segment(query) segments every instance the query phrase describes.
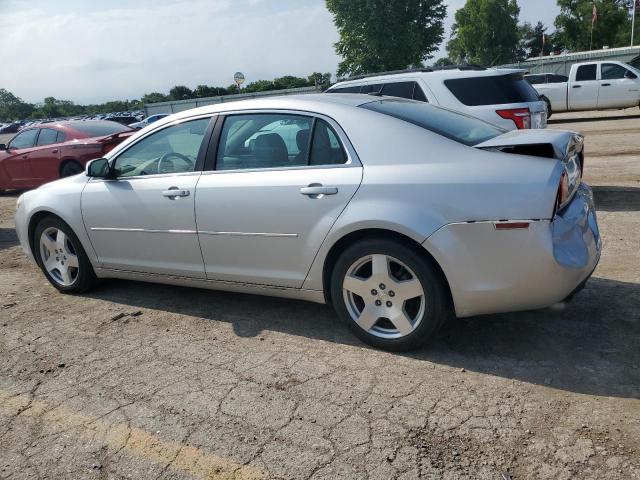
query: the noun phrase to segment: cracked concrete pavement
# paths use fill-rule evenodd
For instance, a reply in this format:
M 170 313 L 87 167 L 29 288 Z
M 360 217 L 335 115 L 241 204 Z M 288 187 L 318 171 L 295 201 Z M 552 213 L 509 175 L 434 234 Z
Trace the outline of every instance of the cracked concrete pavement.
M 477 317 L 448 323 L 434 343 L 420 351 L 404 355 L 371 350 L 354 339 L 326 306 L 279 299 L 111 280 L 83 297 L 58 294 L 19 250 L 13 225 L 14 195 L 0 196 L 0 479 L 264 479 L 503 479 L 593 479 L 640 478 L 640 144 L 640 114 L 608 112 L 622 117 L 553 125 L 585 132 L 587 149 L 586 178 L 594 186 L 605 248 L 601 263 L 588 285 L 570 304 L 540 311 Z M 562 122 L 585 120 L 585 115 L 554 116 Z

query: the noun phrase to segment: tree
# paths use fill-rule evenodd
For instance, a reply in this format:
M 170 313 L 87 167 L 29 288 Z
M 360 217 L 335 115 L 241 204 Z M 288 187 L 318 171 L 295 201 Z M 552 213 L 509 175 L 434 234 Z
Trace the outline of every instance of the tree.
M 155 92 L 154 92 L 143 95 L 141 100 L 143 104 L 146 104 L 163 102 L 170 100 L 168 96 L 161 93 Z
M 443 20 L 446 15 L 446 7 L 442 0 L 327 0 L 327 8 L 334 16 L 334 22 L 338 30 L 340 38 L 335 45 L 337 53 L 344 59 L 339 63 L 338 76 L 351 75 L 400 69 L 421 65 L 424 60 L 431 58 L 443 38 Z
M 442 57 L 437 60 L 433 63 L 433 67 L 435 68 L 439 68 L 454 65 L 455 63 L 448 57 Z
M 554 22 L 557 29 L 557 35 L 559 42 L 563 43 L 565 47 L 575 51 L 587 50 L 591 48 L 591 31 L 593 7 L 597 8 L 597 20 L 593 29 L 593 49 L 599 49 L 605 46 L 613 47 L 627 45 L 630 41 L 630 25 L 629 10 L 630 4 L 629 0 L 557 0 L 560 11 Z
M 3 88 L 0 88 L 0 120 L 14 120 L 26 118 L 30 116 L 34 109 L 33 105 L 27 103 L 12 93 Z
M 323 73 L 315 72 L 309 76 L 307 80 L 310 86 L 315 86 L 323 90 L 327 89 L 331 84 L 331 80 L 332 76 L 331 73 Z
M 452 28 L 451 40 L 448 42 L 447 49 L 450 57 L 460 63 L 464 62 L 488 65 L 497 65 L 512 62 L 518 60 L 519 46 L 518 17 L 520 11 L 516 0 L 467 0 L 466 5 L 455 13 L 455 22 Z
M 193 98 L 193 92 L 188 87 L 181 85 L 172 87 L 169 92 L 169 96 L 171 100 L 183 100 Z
M 226 88 L 222 87 L 212 87 L 205 85 L 198 85 L 193 91 L 193 96 L 196 98 L 202 98 L 220 96 L 225 95 L 228 93 Z

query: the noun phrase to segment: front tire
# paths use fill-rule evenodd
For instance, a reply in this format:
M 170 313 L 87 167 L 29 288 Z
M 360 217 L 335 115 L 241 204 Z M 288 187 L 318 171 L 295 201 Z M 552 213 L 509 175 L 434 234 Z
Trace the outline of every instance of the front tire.
M 375 347 L 393 351 L 406 351 L 418 348 L 432 340 L 440 327 L 449 316 L 451 312 L 448 291 L 434 262 L 416 248 L 412 248 L 400 242 L 383 238 L 373 238 L 358 242 L 344 251 L 337 260 L 331 279 L 331 297 L 334 308 L 353 333 L 364 342 Z
M 78 238 L 67 224 L 54 216 L 43 218 L 35 228 L 34 237 L 34 253 L 38 264 L 49 282 L 61 292 L 70 293 L 81 293 L 95 286 L 98 281 L 92 266 Z
M 60 170 L 60 178 L 64 178 L 82 173 L 83 169 L 81 165 L 74 161 L 68 161 L 63 164 Z

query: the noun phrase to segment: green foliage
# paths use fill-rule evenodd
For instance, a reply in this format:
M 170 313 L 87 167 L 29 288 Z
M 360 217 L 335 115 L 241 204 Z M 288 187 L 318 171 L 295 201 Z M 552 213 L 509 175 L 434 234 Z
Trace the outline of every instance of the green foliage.
M 0 88 L 0 120 L 5 121 L 17 120 L 27 118 L 33 112 L 34 108 L 33 106 L 27 103 L 12 93 L 3 88 Z
M 194 97 L 192 90 L 185 86 L 179 85 L 173 87 L 169 92 L 170 100 L 182 100 L 189 99 Z
M 141 100 L 143 104 L 154 103 L 164 102 L 169 100 L 169 97 L 167 95 L 157 92 L 151 92 L 153 93 L 149 93 L 142 96 Z
M 555 21 L 558 40 L 567 48 L 574 51 L 589 50 L 591 43 L 592 14 L 594 3 L 597 9 L 598 17 L 593 29 L 593 49 L 600 49 L 604 46 L 614 47 L 630 45 L 631 22 L 629 13 L 632 2 L 628 0 L 556 0 L 561 10 Z
M 334 22 L 338 30 L 340 38 L 335 45 L 337 52 L 343 59 L 339 64 L 338 76 L 351 75 L 402 69 L 412 66 L 419 66 L 435 52 L 443 38 L 443 20 L 446 15 L 446 7 L 442 0 L 327 0 L 327 8 L 334 16 Z
M 518 25 L 519 7 L 516 0 L 467 0 L 466 5 L 455 13 L 455 22 L 452 28 L 451 40 L 448 42 L 447 49 L 450 58 L 454 59 L 457 63 L 472 63 L 486 65 L 497 65 L 517 61 L 522 54 L 520 48 L 520 38 Z
M 437 61 L 433 63 L 433 67 L 437 68 L 449 66 L 456 64 L 448 57 L 442 57 L 437 60 Z

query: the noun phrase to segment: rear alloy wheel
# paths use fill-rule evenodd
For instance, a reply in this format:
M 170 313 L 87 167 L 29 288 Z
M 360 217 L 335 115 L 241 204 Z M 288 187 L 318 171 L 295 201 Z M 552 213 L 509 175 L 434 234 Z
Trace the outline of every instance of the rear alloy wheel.
M 346 250 L 339 259 L 333 272 L 332 295 L 334 306 L 351 330 L 366 343 L 381 348 L 397 351 L 411 350 L 431 340 L 448 314 L 446 290 L 432 262 L 413 249 L 391 240 L 380 239 L 361 242 Z
M 54 217 L 47 217 L 37 225 L 35 232 L 35 253 L 37 260 L 49 282 L 60 291 L 74 293 L 79 293 L 87 290 L 98 282 L 89 260 L 77 237 L 65 223 Z
M 60 177 L 63 178 L 71 176 L 76 175 L 83 172 L 82 166 L 78 163 L 74 161 L 67 161 L 62 167 L 60 171 Z

